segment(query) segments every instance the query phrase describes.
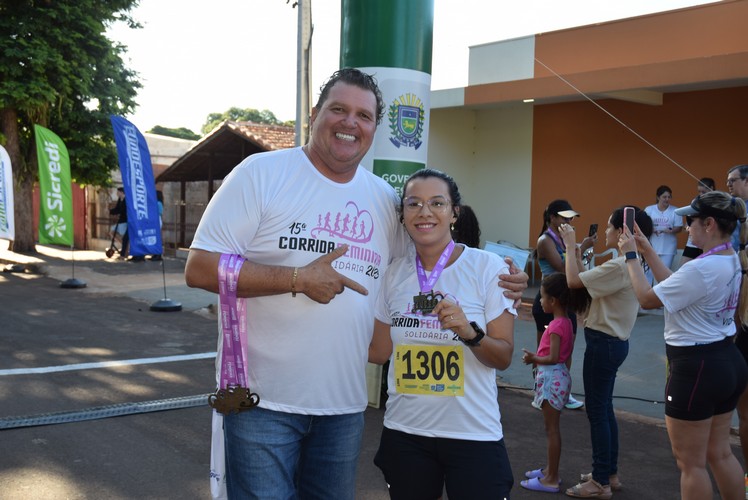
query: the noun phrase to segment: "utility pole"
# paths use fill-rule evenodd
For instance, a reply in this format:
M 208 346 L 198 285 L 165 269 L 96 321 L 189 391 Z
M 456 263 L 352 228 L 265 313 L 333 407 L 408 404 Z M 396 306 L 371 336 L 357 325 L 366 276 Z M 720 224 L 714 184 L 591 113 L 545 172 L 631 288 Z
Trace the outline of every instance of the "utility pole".
M 297 41 L 297 102 L 295 132 L 295 146 L 301 146 L 307 143 L 309 132 L 310 102 L 310 78 L 312 35 L 311 8 L 311 0 L 297 0 L 298 16 Z

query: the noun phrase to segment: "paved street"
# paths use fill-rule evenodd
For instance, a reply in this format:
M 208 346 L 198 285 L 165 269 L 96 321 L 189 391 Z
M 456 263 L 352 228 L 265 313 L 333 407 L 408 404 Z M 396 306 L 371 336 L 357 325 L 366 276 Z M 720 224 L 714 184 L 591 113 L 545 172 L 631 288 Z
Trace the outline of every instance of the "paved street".
M 216 300 L 211 293 L 186 288 L 182 277 L 184 260 L 167 258 L 163 264 L 156 262 L 132 263 L 105 259 L 102 252 L 76 252 L 75 276 L 88 284 L 84 289 L 62 289 L 58 284 L 72 275 L 71 253 L 40 246 L 41 254 L 33 259 L 0 250 L 1 262 L 19 262 L 44 274 L 0 273 L 0 425 L 22 427 L 0 429 L 0 499 L 61 499 L 208 498 L 210 410 L 203 400 L 213 387 L 213 354 L 216 344 L 216 323 L 209 306 Z M 642 316 L 632 339 L 632 352 L 624 367 L 616 393 L 628 396 L 615 401 L 621 412 L 621 475 L 625 490 L 614 495 L 621 499 L 678 499 L 679 475 L 671 453 L 659 405 L 651 402 L 661 398 L 664 368 L 660 366 L 662 349 L 661 318 Z M 501 412 L 516 484 L 512 499 L 548 498 L 547 494 L 529 492 L 518 487 L 523 471 L 543 464 L 546 452 L 541 413 L 531 408 L 529 395 L 521 389 L 531 382 L 528 369 L 520 362 L 520 347 L 534 344 L 534 323 L 519 319 L 515 329 L 516 346 L 513 367 L 499 374 Z M 579 473 L 589 471 L 590 455 L 588 422 L 583 411 L 566 411 L 562 418 L 563 451 L 562 476 L 566 487 L 573 485 Z M 385 483 L 372 461 L 378 442 L 384 410 L 370 408 L 366 414 L 366 429 L 360 461 L 357 499 L 388 499 Z M 149 306 L 166 295 L 184 305 L 181 312 L 151 312 Z M 575 392 L 581 392 L 581 348 L 578 339 L 576 364 L 573 370 Z M 138 409 L 134 403 L 147 403 Z

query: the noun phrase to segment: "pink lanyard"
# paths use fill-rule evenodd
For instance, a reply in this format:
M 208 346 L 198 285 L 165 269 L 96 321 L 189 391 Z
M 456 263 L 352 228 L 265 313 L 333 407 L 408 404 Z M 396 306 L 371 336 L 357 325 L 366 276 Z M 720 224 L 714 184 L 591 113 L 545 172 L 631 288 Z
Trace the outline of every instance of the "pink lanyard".
M 560 238 L 553 230 L 553 229 L 549 227 L 546 231 L 559 247 L 565 250 L 565 245 L 564 243 Z
M 416 268 L 421 292 L 427 292 L 432 291 L 435 284 L 446 265 L 454 249 L 455 245 L 454 241 L 451 240 L 445 249 L 442 253 L 435 266 L 427 278 L 419 256 L 416 253 Z
M 237 288 L 240 271 L 245 259 L 238 255 L 221 254 L 218 269 L 220 308 L 221 315 L 220 324 L 223 341 L 222 347 L 220 388 L 226 388 L 238 386 L 247 387 L 247 370 L 245 357 L 247 332 L 246 317 L 246 300 L 237 298 Z
M 724 243 L 719 245 L 713 248 L 707 252 L 703 253 L 696 258 L 698 259 L 703 258 L 728 249 L 731 248 L 731 243 L 727 242 Z

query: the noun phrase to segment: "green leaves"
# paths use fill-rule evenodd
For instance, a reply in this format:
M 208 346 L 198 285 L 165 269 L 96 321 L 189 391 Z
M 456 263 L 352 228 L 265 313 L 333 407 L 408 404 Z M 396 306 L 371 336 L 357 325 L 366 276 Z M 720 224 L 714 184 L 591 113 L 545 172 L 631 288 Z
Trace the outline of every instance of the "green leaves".
M 231 107 L 230 109 L 222 113 L 213 113 L 209 114 L 202 128 L 203 135 L 208 133 L 225 120 L 236 121 L 250 121 L 256 123 L 275 125 L 280 125 L 282 124 L 271 111 L 267 110 L 260 111 L 252 108 L 243 109 L 235 107 Z
M 125 22 L 132 27 L 138 26 L 129 16 L 130 9 L 137 5 L 137 0 L 13 0 L 0 5 L 0 96 L 0 108 L 16 109 L 18 117 L 17 123 L 20 151 L 26 162 L 33 163 L 34 148 L 30 147 L 32 124 L 37 123 L 51 129 L 64 140 L 71 155 L 72 177 L 82 184 L 108 185 L 110 171 L 116 167 L 116 156 L 108 114 L 129 114 L 136 105 L 135 98 L 140 84 L 135 73 L 126 67 L 121 57 L 125 48 L 110 41 L 105 34 L 106 26 L 114 22 Z M 18 172 L 36 174 L 20 164 Z M 16 135 L 0 129 L 3 135 Z

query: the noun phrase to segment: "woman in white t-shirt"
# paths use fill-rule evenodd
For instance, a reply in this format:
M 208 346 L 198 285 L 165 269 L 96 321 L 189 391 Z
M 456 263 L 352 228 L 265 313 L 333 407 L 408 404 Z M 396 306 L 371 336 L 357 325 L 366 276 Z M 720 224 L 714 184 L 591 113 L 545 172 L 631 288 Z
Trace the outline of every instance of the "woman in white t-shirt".
M 748 380 L 748 366 L 732 340 L 735 332 L 734 318 L 748 319 L 748 286 L 743 278 L 748 266 L 748 258 L 742 249 L 738 258 L 731 244 L 731 236 L 738 220 L 745 221 L 746 209 L 744 201 L 717 190 L 696 197 L 690 205 L 677 210 L 677 215 L 686 217 L 690 235 L 694 245 L 703 250 L 701 255 L 683 265 L 674 273 L 656 256 L 656 252 L 638 229 L 633 236 L 627 231 L 620 237 L 619 248 L 624 252 L 629 274 L 639 303 L 645 309 L 664 307 L 666 353 L 668 361 L 668 370 L 665 399 L 666 424 L 673 452 L 681 473 L 681 496 L 684 500 L 712 498 L 712 487 L 706 465 L 710 467 L 722 498 L 743 498 L 743 471 L 730 446 L 729 439 L 732 413 Z M 652 289 L 638 264 L 636 251 L 637 246 L 650 265 L 658 284 Z M 748 241 L 748 225 L 741 226 L 741 243 Z
M 666 267 L 670 268 L 674 257 L 677 252 L 677 239 L 676 234 L 682 230 L 682 217 L 675 214 L 676 207 L 671 205 L 672 191 L 668 186 L 662 185 L 657 188 L 656 195 L 656 204 L 645 207 L 646 213 L 651 217 L 653 224 L 653 232 L 650 238 L 650 242 L 655 251 Z M 651 284 L 652 282 L 652 276 L 651 271 L 647 275 Z
M 508 498 L 513 484 L 513 477 L 503 437 L 495 375 L 495 369 L 506 369 L 511 362 L 513 350 L 513 328 L 515 312 L 512 301 L 506 298 L 497 285 L 497 275 L 506 272 L 507 266 L 498 255 L 454 243 L 450 227 L 459 217 L 460 195 L 453 178 L 439 171 L 424 168 L 413 174 L 404 185 L 400 219 L 414 243 L 411 255 L 393 261 L 384 276 L 376 306 L 374 332 L 368 360 L 380 364 L 390 360 L 388 372 L 388 393 L 383 432 L 374 463 L 383 471 L 392 499 L 439 498 L 445 487 L 450 500 Z

